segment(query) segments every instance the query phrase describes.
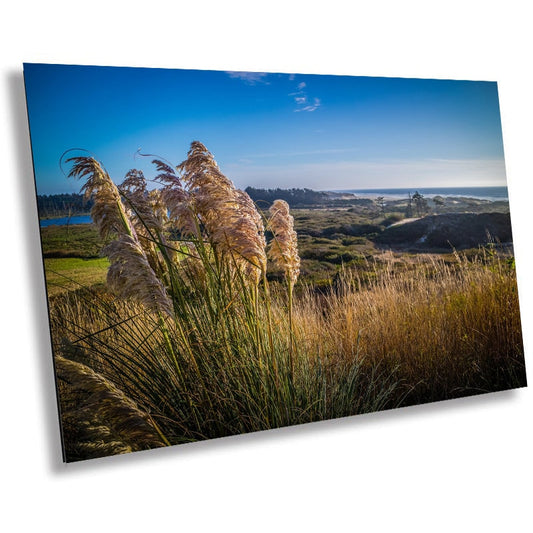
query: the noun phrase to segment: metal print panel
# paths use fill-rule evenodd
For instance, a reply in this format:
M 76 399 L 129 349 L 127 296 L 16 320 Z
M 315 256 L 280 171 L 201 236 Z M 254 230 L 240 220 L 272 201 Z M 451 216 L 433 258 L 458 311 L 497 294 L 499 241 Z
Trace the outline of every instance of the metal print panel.
M 77 461 L 526 386 L 523 349 L 496 82 L 25 64 L 24 72 L 65 462 Z

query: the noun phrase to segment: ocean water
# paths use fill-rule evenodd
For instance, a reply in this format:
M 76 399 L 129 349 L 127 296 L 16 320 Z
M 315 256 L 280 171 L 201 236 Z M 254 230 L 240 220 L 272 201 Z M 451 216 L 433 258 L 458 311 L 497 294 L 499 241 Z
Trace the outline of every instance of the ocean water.
M 355 193 L 358 196 L 366 198 L 374 198 L 381 196 L 387 198 L 396 199 L 407 198 L 408 194 L 413 194 L 417 191 L 421 194 L 429 198 L 434 196 L 469 197 L 479 199 L 484 199 L 494 201 L 503 200 L 508 201 L 508 190 L 506 186 L 499 186 L 497 187 L 459 187 L 413 188 L 395 188 L 373 189 L 360 189 L 338 190 L 333 192 Z

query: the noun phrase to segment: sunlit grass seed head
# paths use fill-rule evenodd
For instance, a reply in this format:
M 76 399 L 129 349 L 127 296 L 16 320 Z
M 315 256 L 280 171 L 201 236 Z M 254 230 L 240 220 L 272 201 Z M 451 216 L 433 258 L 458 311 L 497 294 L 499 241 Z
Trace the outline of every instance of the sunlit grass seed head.
M 174 168 L 165 162 L 156 159 L 151 162 L 155 165 L 159 173 L 154 180 L 165 185 L 160 191 L 160 199 L 167 215 L 169 224 L 175 227 L 185 236 L 193 236 L 200 239 L 199 226 L 194 207 L 193 198 L 189 192 L 184 187 L 182 180 Z
M 168 210 L 160 189 L 154 189 L 150 191 L 149 190 L 147 202 L 150 207 L 153 216 L 157 225 L 162 231 L 164 227 L 168 220 Z
M 213 194 L 203 196 L 202 201 L 198 202 L 202 210 L 201 218 L 211 244 L 222 260 L 229 263 L 231 267 L 237 267 L 249 279 L 257 284 L 266 266 L 266 258 L 264 238 L 264 231 L 261 223 L 259 226 L 253 211 L 256 208 L 247 201 L 244 192 L 233 189 L 215 189 Z
M 157 313 L 173 314 L 171 301 L 166 292 L 165 288 L 153 270 L 142 247 L 136 238 L 127 235 L 123 235 L 111 243 L 103 250 L 111 262 L 107 276 L 108 286 L 123 298 L 131 298 L 142 303 L 148 309 Z
M 70 395 L 78 395 L 78 401 L 75 408 L 67 409 L 62 414 L 64 424 L 73 425 L 78 429 L 79 446 L 84 455 L 97 457 L 163 446 L 164 444 L 146 413 L 141 410 L 137 404 L 110 381 L 84 364 L 56 355 L 55 362 L 58 379 L 69 384 Z
M 91 157 L 77 157 L 66 160 L 74 164 L 68 176 L 79 179 L 86 178 L 86 182 L 81 189 L 87 199 L 92 198 L 94 202 L 91 212 L 91 216 L 98 228 L 101 238 L 107 238 L 111 233 L 122 234 L 133 234 L 134 230 L 127 212 L 124 206 L 118 189 L 100 163 Z
M 161 197 L 168 211 L 169 223 L 177 228 L 183 236 L 193 236 L 197 238 L 201 238 L 199 225 L 195 213 L 193 200 L 190 194 L 181 187 L 169 186 L 161 190 Z
M 205 190 L 206 187 L 210 188 L 215 185 L 220 188 L 233 189 L 233 184 L 220 170 L 213 156 L 203 144 L 197 141 L 193 141 L 189 150 L 187 159 L 178 166 L 178 170 L 182 173 L 181 178 L 189 191 L 200 190 Z
M 182 180 L 186 184 L 199 221 L 206 232 L 208 239 L 218 253 L 244 274 L 246 278 L 257 285 L 266 269 L 266 243 L 264 237 L 264 227 L 260 215 L 248 194 L 236 188 L 232 182 L 220 170 L 212 155 L 202 143 L 195 141 L 191 145 L 188 157 L 178 168 L 182 171 Z
M 257 284 L 266 268 L 266 256 L 263 224 L 253 202 L 245 192 L 236 189 L 232 189 L 216 195 L 212 200 L 212 206 L 206 223 L 213 243 L 217 250 L 228 257 L 245 275 L 247 279 Z
M 270 242 L 268 248 L 268 256 L 277 267 L 283 269 L 289 281 L 293 284 L 297 281 L 300 271 L 300 258 L 298 254 L 297 234 L 294 229 L 294 219 L 289 212 L 289 205 L 283 200 L 275 200 L 269 210 L 271 215 L 268 225 L 273 234 L 273 238 Z
M 69 175 L 76 178 L 87 178 L 82 188 L 86 197 L 91 197 L 95 202 L 90 214 L 103 238 L 115 234 L 117 238 L 104 248 L 103 252 L 108 258 L 111 264 L 107 275 L 108 285 L 122 298 L 132 298 L 143 303 L 148 309 L 154 312 L 172 315 L 172 305 L 163 285 L 156 275 L 148 260 L 147 252 L 140 243 L 135 224 L 146 229 L 147 224 L 141 224 L 140 209 L 157 226 L 153 207 L 146 192 L 144 177 L 139 171 L 131 171 L 126 177 L 123 194 L 136 200 L 137 215 L 130 214 L 124 207 L 119 189 L 97 161 L 89 156 L 69 159 L 75 163 Z M 138 224 L 132 223 L 132 218 L 138 218 Z
M 146 237 L 150 237 L 150 233 L 161 235 L 168 218 L 167 213 L 167 209 L 162 198 L 161 193 L 157 188 L 148 192 L 146 180 L 142 171 L 133 169 L 127 173 L 125 179 L 118 188 L 120 194 L 125 198 L 125 202 L 129 207 L 130 218 L 138 234 Z
M 263 221 L 252 200 L 246 192 L 237 189 L 236 194 L 237 205 L 235 226 L 235 248 L 238 254 L 243 257 L 246 262 L 243 266 L 249 277 L 254 278 L 255 284 L 259 283 L 261 276 L 267 270 L 266 243 Z

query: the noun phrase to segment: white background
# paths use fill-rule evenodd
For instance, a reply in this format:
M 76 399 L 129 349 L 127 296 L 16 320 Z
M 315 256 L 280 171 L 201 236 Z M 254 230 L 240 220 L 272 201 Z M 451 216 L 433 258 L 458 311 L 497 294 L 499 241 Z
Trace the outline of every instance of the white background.
M 1 525 L 4 531 L 288 531 L 531 531 L 532 471 L 532 393 L 526 389 L 263 433 L 69 465 L 61 464 L 60 448 L 22 77 L 22 61 L 35 62 L 441 78 L 498 81 L 529 378 L 533 367 L 533 295 L 531 225 L 532 217 L 532 34 L 528 2 L 448 1 L 299 2 L 277 1 L 119 2 L 93 0 L 85 3 L 50 1 L 42 2 L 18 1 L 4 6 L 0 33 L 2 61 L 1 179 L 6 191 L 2 196 L 1 382 L 2 410 Z

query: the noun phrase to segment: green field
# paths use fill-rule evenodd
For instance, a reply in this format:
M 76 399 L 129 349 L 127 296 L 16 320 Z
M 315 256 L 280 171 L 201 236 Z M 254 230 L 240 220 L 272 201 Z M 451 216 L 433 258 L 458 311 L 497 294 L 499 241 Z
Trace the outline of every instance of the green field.
M 43 254 L 45 258 L 62 258 L 69 257 L 96 258 L 100 257 L 101 250 L 105 243 L 99 237 L 96 228 L 93 224 L 79 224 L 81 225 L 59 226 L 54 225 L 41 228 L 41 234 Z
M 382 256 L 388 257 L 392 250 L 397 268 L 408 268 L 414 256 L 423 257 L 437 253 L 443 260 L 452 261 L 454 248 L 448 241 L 449 235 L 441 231 L 440 247 L 402 244 L 403 241 L 414 241 L 424 229 L 422 222 L 393 226 L 404 218 L 403 202 L 395 201 L 385 213 L 369 206 L 356 204 L 347 207 L 313 208 L 292 209 L 294 224 L 298 237 L 298 246 L 301 259 L 301 281 L 318 286 L 329 285 L 343 268 L 356 268 L 361 274 L 374 272 L 383 263 Z M 67 226 L 51 226 L 41 229 L 42 242 L 49 293 L 53 296 L 65 289 L 74 289 L 78 285 L 89 285 L 105 282 L 105 271 L 109 264 L 102 256 L 102 250 L 106 243 L 99 237 L 96 227 L 92 224 Z M 444 220 L 460 220 L 466 213 L 478 212 L 482 206 L 485 213 L 479 216 L 505 216 L 504 202 L 484 202 L 473 207 L 472 200 L 454 200 L 446 209 L 440 208 L 438 216 Z M 473 224 L 469 220 L 451 226 L 452 234 L 461 236 L 469 246 L 459 246 L 458 249 L 470 248 L 466 255 L 475 256 L 485 236 L 481 219 L 478 225 L 481 229 L 477 235 L 471 235 Z M 271 281 L 283 281 L 283 273 L 275 268 L 269 270 L 268 276 Z M 500 215 L 487 215 L 486 213 L 503 213 Z M 509 232 L 505 227 L 501 235 Z M 439 240 L 432 234 L 433 242 Z
M 68 258 L 45 258 L 44 262 L 45 266 L 46 281 L 49 296 L 54 296 L 66 290 L 74 290 L 84 287 L 90 287 L 97 284 L 101 284 L 105 283 L 107 270 L 109 266 L 109 262 L 106 257 L 89 259 L 74 257 Z

